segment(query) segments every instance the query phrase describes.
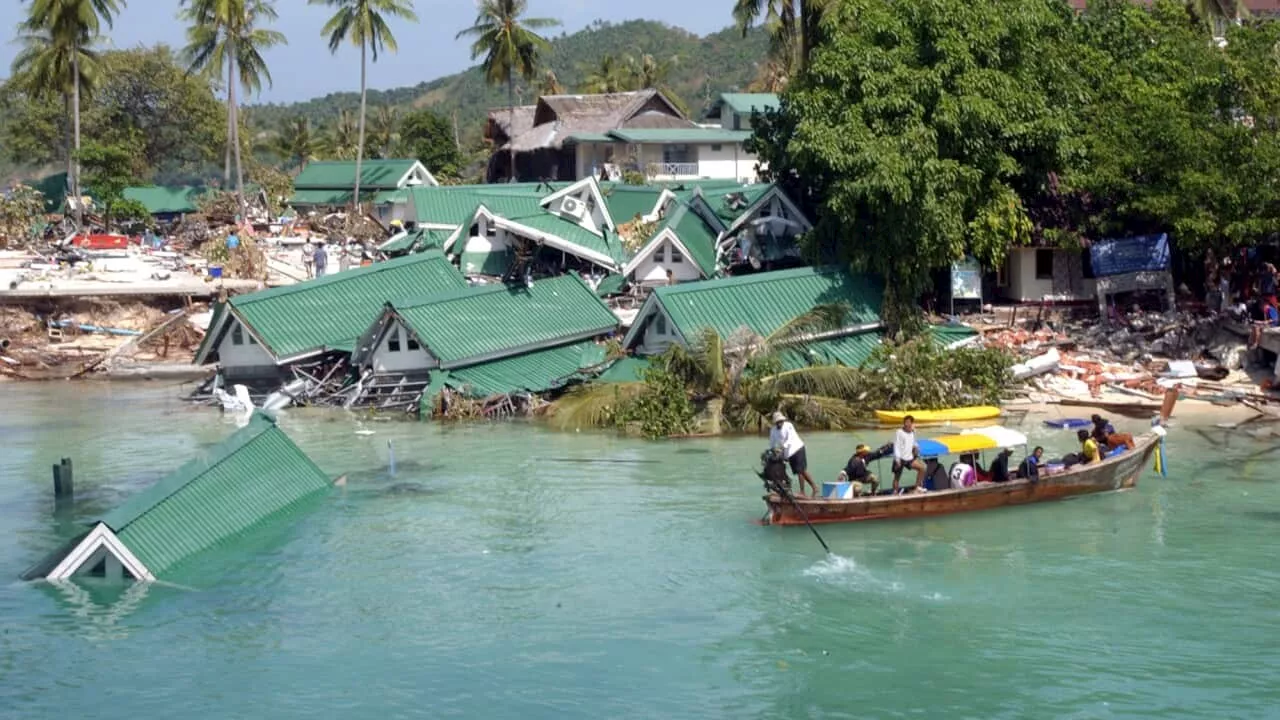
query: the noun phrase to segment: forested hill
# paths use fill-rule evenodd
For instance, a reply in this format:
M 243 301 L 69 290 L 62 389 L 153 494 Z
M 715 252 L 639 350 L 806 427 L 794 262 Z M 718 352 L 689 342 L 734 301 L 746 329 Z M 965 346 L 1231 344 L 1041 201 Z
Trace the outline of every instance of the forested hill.
M 598 68 L 604 55 L 612 55 L 620 61 L 626 56 L 639 57 L 648 53 L 661 62 L 675 57 L 665 84 L 679 96 L 696 119 L 721 92 L 747 89 L 766 55 L 769 43 L 763 30 L 754 30 L 744 39 L 739 31 L 729 28 L 706 37 L 654 21 L 637 20 L 614 24 L 598 21 L 586 30 L 551 38 L 551 48 L 544 58 L 544 67 L 551 69 L 567 92 L 579 92 L 584 79 Z M 449 118 L 456 109 L 460 127 L 466 136 L 477 137 L 488 108 L 506 105 L 506 89 L 487 86 L 477 66 L 466 71 L 408 87 L 381 91 L 369 90 L 369 106 L 390 105 L 402 108 L 432 108 Z M 294 104 L 268 104 L 253 106 L 248 115 L 257 130 L 276 130 L 289 118 L 305 116 L 316 126 L 331 125 L 341 109 L 358 109 L 359 95 L 354 89 Z M 532 103 L 538 94 L 538 85 L 518 84 L 518 102 Z M 371 80 L 376 83 L 377 65 L 371 66 Z M 411 46 L 402 40 L 402 54 Z

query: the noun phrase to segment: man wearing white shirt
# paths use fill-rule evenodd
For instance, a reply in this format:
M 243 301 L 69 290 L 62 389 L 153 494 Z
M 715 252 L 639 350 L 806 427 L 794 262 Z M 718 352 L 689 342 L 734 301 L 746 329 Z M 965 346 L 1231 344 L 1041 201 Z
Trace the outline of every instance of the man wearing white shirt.
M 904 418 L 903 425 L 896 433 L 893 448 L 894 459 L 892 468 L 893 472 L 893 491 L 895 495 L 898 491 L 900 477 L 904 469 L 909 468 L 916 470 L 917 474 L 917 480 L 916 487 L 922 488 L 924 483 L 925 465 L 917 455 L 917 447 L 914 430 L 914 417 L 909 415 Z
M 805 482 L 811 487 L 815 496 L 819 494 L 816 484 L 807 470 L 807 461 L 804 444 L 794 427 L 781 412 L 775 412 L 772 417 L 774 425 L 770 432 L 770 447 L 774 449 L 781 449 L 783 458 L 788 461 L 792 472 L 796 474 L 800 481 L 800 496 L 804 495 Z

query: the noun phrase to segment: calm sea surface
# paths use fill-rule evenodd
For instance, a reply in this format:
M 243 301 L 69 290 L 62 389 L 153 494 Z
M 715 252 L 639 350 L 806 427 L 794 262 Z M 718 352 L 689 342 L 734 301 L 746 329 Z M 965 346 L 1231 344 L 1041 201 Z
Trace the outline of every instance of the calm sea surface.
M 805 528 L 760 528 L 760 485 L 752 474 L 763 440 L 747 438 L 651 443 L 590 434 L 555 434 L 533 426 L 375 423 L 338 412 L 291 412 L 280 423 L 328 473 L 350 473 L 350 483 L 296 514 L 199 557 L 166 583 L 124 590 L 85 583 L 68 589 L 19 582 L 18 575 L 97 515 L 235 429 L 218 411 L 185 406 L 174 389 L 155 385 L 0 385 L 0 718 L 46 718 L 786 718 L 1280 718 L 1280 446 L 1275 439 L 1175 428 L 1169 438 L 1169 478 L 1145 475 L 1137 490 L 1040 506 L 920 521 L 822 528 L 835 555 L 828 559 Z M 805 438 L 819 479 L 833 476 L 857 440 L 884 443 L 889 437 L 815 434 Z M 76 460 L 77 503 L 70 512 L 54 513 L 50 465 L 65 454 Z M 1059 452 L 1071 448 L 1070 437 L 1031 426 L 1033 438 Z M 388 473 L 388 440 L 394 448 L 396 474 Z

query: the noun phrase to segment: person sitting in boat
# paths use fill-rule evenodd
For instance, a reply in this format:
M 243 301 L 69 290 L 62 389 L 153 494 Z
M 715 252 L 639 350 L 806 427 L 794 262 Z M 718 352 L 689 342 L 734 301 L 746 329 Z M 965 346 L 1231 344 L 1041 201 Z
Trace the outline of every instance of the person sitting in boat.
M 1100 458 L 1099 446 L 1096 440 L 1087 430 L 1082 429 L 1078 431 L 1078 438 L 1081 444 L 1081 451 L 1078 456 L 1080 464 L 1087 464 L 1097 462 Z
M 1006 447 L 1000 451 L 990 468 L 990 480 L 997 483 L 1008 482 L 1010 479 L 1009 466 L 1009 459 L 1013 453 L 1013 449 Z
M 977 481 L 976 471 L 971 463 L 972 455 L 963 455 L 950 467 L 950 485 L 952 489 L 962 489 L 974 486 Z
M 1100 444 L 1105 444 L 1107 436 L 1116 432 L 1114 426 L 1105 418 L 1098 414 L 1093 414 L 1090 419 L 1093 425 L 1090 435 Z
M 893 445 L 893 493 L 898 494 L 900 477 L 904 469 L 910 468 L 917 471 L 917 487 L 923 488 L 926 468 L 919 456 L 919 448 L 916 442 L 914 430 L 914 416 L 908 415 L 904 418 L 902 427 L 897 431 Z
M 799 479 L 799 494 L 803 497 L 806 482 L 816 497 L 819 493 L 816 484 L 807 470 L 807 461 L 804 444 L 794 427 L 782 412 L 775 412 L 772 417 L 774 425 L 770 432 L 770 448 L 781 449 L 783 457 L 788 463 L 792 471 Z
M 1017 472 L 1018 476 L 1029 480 L 1035 483 L 1039 478 L 1039 467 L 1042 461 L 1044 453 L 1044 448 L 1040 446 L 1036 446 L 1031 455 L 1027 456 L 1020 464 Z
M 1104 448 L 1109 451 L 1119 447 L 1130 449 L 1136 447 L 1136 443 L 1131 433 L 1118 433 L 1110 421 L 1095 413 L 1091 418 L 1094 425 L 1091 437 L 1096 441 L 1100 448 Z
M 867 461 L 871 454 L 871 448 L 864 444 L 859 444 L 843 469 L 837 477 L 837 482 L 850 482 L 852 486 L 852 492 L 855 497 L 860 496 L 865 486 L 870 485 L 870 494 L 874 495 L 878 488 L 878 479 L 868 470 Z

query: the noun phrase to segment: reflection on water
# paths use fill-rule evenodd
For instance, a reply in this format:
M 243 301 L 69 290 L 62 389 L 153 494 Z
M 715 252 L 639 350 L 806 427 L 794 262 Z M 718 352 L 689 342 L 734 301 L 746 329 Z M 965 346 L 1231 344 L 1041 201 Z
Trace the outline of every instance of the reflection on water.
M 1280 500 L 1271 440 L 1218 431 L 1173 430 L 1168 441 L 1169 478 L 1145 475 L 1137 490 L 1062 503 L 915 521 L 822 527 L 834 554 L 827 557 L 806 529 L 753 526 L 762 509 L 754 469 L 762 437 L 653 443 L 592 434 L 553 434 L 535 426 L 366 423 L 342 412 L 293 410 L 279 422 L 331 476 L 347 474 L 349 483 L 177 568 L 166 586 L 0 582 L 0 718 L 161 718 L 180 708 L 196 717 L 851 717 L 948 716 L 994 718 L 1049 717 L 1263 717 L 1280 705 L 1271 670 L 1280 659 L 1274 597 L 1280 574 L 1272 553 Z M 165 387 L 50 385 L 4 387 L 5 402 L 31 422 L 0 446 L 0 579 L 13 578 L 96 515 L 234 430 L 234 419 L 183 405 Z M 816 479 L 833 478 L 855 443 L 884 444 L 892 429 L 805 436 Z M 78 505 L 55 513 L 48 465 L 64 455 L 76 459 Z M 1074 448 L 1072 437 L 1028 423 L 1031 438 L 1056 455 Z

